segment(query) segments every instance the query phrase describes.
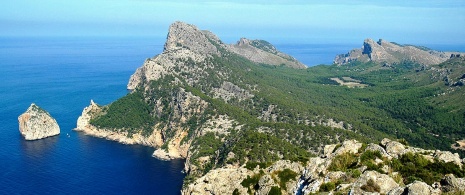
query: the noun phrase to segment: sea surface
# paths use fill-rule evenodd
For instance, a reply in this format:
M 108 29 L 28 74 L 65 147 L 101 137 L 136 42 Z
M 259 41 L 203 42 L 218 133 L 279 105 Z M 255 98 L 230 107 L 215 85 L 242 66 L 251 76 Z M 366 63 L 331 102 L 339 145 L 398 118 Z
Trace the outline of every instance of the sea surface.
M 161 161 L 151 157 L 154 148 L 135 145 L 125 145 L 99 138 L 94 138 L 72 130 L 76 125 L 77 118 L 92 99 L 99 104 L 107 104 L 127 94 L 126 85 L 130 76 L 146 59 L 154 56 L 163 50 L 164 39 L 151 37 L 125 38 L 79 38 L 73 37 L 8 38 L 2 37 L 0 41 L 0 188 L 0 194 L 180 194 L 184 174 L 182 172 L 184 160 Z M 60 123 L 61 135 L 36 141 L 25 141 L 19 134 L 17 117 L 27 109 L 33 102 L 48 111 Z M 307 65 L 331 64 L 335 54 L 346 53 L 351 49 L 360 47 L 356 44 L 276 44 L 278 49 L 293 56 Z

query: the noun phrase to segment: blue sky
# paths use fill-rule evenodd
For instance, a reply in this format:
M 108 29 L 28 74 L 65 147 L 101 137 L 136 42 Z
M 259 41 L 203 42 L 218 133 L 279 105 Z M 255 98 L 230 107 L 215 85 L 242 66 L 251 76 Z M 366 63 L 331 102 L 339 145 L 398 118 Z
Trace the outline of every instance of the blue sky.
M 366 38 L 376 39 L 380 38 L 401 43 L 423 44 L 450 43 L 465 43 L 465 0 L 431 0 L 415 1 L 397 0 L 369 2 L 365 0 L 351 1 L 344 0 L 314 1 L 283 0 L 259 1 L 230 1 L 222 0 L 210 1 L 206 0 L 192 1 L 114 0 L 40 0 L 13 0 L 1 2 L 0 11 L 0 36 L 143 36 L 166 37 L 168 25 L 177 20 L 194 24 L 200 28 L 210 30 L 226 42 L 232 42 L 242 37 L 268 40 L 275 43 L 360 43 Z

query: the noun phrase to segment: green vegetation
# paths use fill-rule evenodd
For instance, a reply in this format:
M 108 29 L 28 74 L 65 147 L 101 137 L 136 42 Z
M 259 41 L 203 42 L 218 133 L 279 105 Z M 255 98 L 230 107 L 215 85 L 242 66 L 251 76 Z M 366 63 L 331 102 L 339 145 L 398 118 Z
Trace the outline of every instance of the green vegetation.
M 328 192 L 333 190 L 337 187 L 336 186 L 334 182 L 326 182 L 328 183 L 324 183 L 320 185 L 319 191 L 322 192 Z
M 232 152 L 235 154 L 235 158 L 224 161 L 227 159 L 220 159 L 220 162 L 227 163 L 233 163 L 238 161 L 240 164 L 244 164 L 247 159 L 252 162 L 274 162 L 281 159 L 286 159 L 296 161 L 306 161 L 311 155 L 305 150 L 289 143 L 272 135 L 258 132 L 250 130 L 246 130 L 232 136 L 229 140 L 231 141 L 228 146 L 225 147 L 222 153 L 225 154 Z M 282 158 L 278 156 L 281 154 Z
M 248 161 L 246 164 L 245 168 L 246 168 L 250 170 L 254 170 L 257 166 L 262 169 L 266 168 L 272 164 L 270 163 L 266 163 L 256 162 Z
M 301 162 L 306 162 L 312 153 L 327 144 L 339 143 L 347 139 L 356 139 L 362 142 L 375 141 L 383 138 L 402 139 L 414 146 L 429 149 L 451 150 L 450 147 L 456 140 L 465 138 L 465 107 L 462 87 L 451 88 L 444 77 L 445 71 L 452 80 L 461 77 L 465 69 L 465 62 L 455 59 L 433 66 L 438 71 L 430 71 L 419 65 L 408 61 L 401 62 L 388 67 L 373 63 L 364 63 L 356 62 L 342 66 L 316 66 L 303 70 L 299 70 L 278 66 L 258 65 L 240 56 L 226 51 L 218 46 L 221 56 L 209 56 L 204 62 L 197 62 L 190 58 L 175 59 L 174 75 L 167 74 L 155 81 L 145 82 L 131 93 L 109 105 L 104 107 L 102 112 L 90 122 L 97 127 L 126 131 L 131 135 L 140 132 L 144 135 L 152 134 L 155 124 L 158 129 L 164 129 L 163 135 L 165 140 L 173 138 L 177 129 L 182 128 L 189 133 L 180 143 L 191 143 L 192 156 L 190 160 L 199 167 L 198 173 L 190 173 L 185 181 L 192 181 L 191 174 L 201 175 L 214 168 L 230 164 L 245 164 L 249 170 L 256 167 L 265 168 L 275 161 L 283 159 Z M 379 153 L 367 151 L 360 155 L 346 154 L 334 158 L 329 170 L 349 172 L 354 179 L 362 174 L 356 169 L 361 166 L 367 166 L 369 170 L 380 171 L 385 162 L 380 163 L 375 161 L 384 160 Z M 228 134 L 208 133 L 202 136 L 199 131 L 208 120 L 219 115 L 226 115 L 241 126 L 240 130 L 227 129 Z M 233 97 L 227 101 L 214 97 L 216 89 L 220 88 L 226 82 L 231 82 L 254 96 L 244 99 Z M 436 166 L 439 173 L 451 171 L 462 173 L 450 164 L 423 164 L 414 160 L 395 164 L 399 172 L 417 171 L 413 168 L 406 165 L 420 163 L 415 167 L 429 170 Z M 206 107 L 185 108 L 181 106 L 179 96 L 184 92 L 193 94 L 208 103 Z M 333 77 L 339 78 L 348 77 L 358 80 L 369 86 L 365 88 L 348 88 L 331 81 Z M 430 176 L 422 176 L 420 171 L 410 177 L 420 178 L 425 181 L 436 177 L 433 170 Z M 253 41 L 254 46 L 261 48 L 272 48 L 267 42 Z M 251 178 L 244 183 L 249 187 L 256 181 Z M 208 157 L 208 162 L 199 161 L 199 157 Z M 202 110 L 199 112 L 187 112 L 190 110 Z M 330 128 L 329 123 L 338 125 Z M 269 113 L 267 117 L 262 113 Z
M 405 184 L 407 184 L 417 180 L 423 181 L 430 185 L 434 182 L 439 180 L 446 174 L 453 174 L 458 177 L 465 177 L 465 170 L 452 162 L 447 163 L 440 161 L 436 160 L 432 162 L 420 154 L 406 153 L 398 159 L 392 159 L 391 163 L 391 167 L 402 175 Z
M 338 155 L 333 159 L 329 167 L 328 168 L 329 171 L 341 171 L 345 172 L 348 171 L 348 170 L 356 167 L 358 162 L 358 159 L 356 155 L 352 153 L 343 153 L 345 154 Z
M 290 181 L 291 180 L 295 180 L 295 179 L 298 175 L 297 173 L 287 168 L 281 171 L 277 171 L 277 173 L 276 174 L 279 179 L 279 185 L 281 188 L 282 189 L 287 190 L 286 183 Z
M 258 183 L 260 179 L 263 174 L 263 172 L 259 173 L 261 174 L 256 174 L 251 177 L 249 176 L 241 182 L 241 185 L 244 187 L 248 189 L 248 193 L 250 194 L 252 193 L 252 189 L 255 190 L 257 190 L 259 186 L 258 187 Z
M 269 195 L 282 195 L 281 189 L 277 186 L 272 186 L 268 194 Z
M 142 94 L 140 91 L 136 91 L 123 97 L 109 105 L 107 109 L 105 114 L 101 116 L 90 121 L 91 124 L 96 126 L 100 128 L 121 129 L 125 129 L 131 134 L 136 133 L 141 129 L 145 135 L 151 133 L 151 129 L 154 124 L 153 116 L 152 118 L 151 113 L 151 109 L 148 103 L 145 102 Z
M 367 192 L 380 192 L 380 187 L 374 180 L 370 178 L 367 182 L 366 184 L 361 186 L 361 189 Z

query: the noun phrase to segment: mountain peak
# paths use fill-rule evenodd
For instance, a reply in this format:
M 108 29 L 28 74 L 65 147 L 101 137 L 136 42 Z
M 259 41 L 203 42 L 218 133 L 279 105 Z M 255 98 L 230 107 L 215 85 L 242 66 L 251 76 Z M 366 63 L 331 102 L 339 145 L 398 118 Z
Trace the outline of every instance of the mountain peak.
M 341 54 L 336 56 L 334 62 L 335 64 L 342 65 L 349 63 L 353 61 L 366 62 L 372 61 L 373 62 L 380 63 L 384 65 L 388 65 L 400 63 L 404 61 L 409 61 L 424 65 L 429 65 L 438 64 L 445 61 L 450 58 L 451 52 L 443 52 L 435 51 L 425 47 L 420 46 L 406 45 L 402 45 L 394 42 L 390 42 L 382 39 L 380 39 L 376 42 L 372 39 L 368 38 L 364 40 L 363 45 L 361 49 L 352 49 L 349 53 L 345 54 Z
M 182 22 L 178 21 L 170 25 L 167 37 L 167 40 L 164 47 L 164 52 L 182 49 L 189 49 L 192 51 L 202 54 L 218 54 L 218 50 L 217 50 L 216 46 L 211 43 L 211 40 L 215 41 L 219 41 L 216 37 L 211 35 L 212 33 L 207 32 L 199 30 L 196 26 Z

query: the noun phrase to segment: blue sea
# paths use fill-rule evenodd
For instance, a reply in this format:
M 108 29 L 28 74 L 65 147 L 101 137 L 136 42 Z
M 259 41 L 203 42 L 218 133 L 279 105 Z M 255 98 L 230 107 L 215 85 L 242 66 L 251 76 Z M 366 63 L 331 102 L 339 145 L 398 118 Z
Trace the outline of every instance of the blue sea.
M 72 130 L 83 108 L 89 105 L 91 99 L 100 104 L 107 104 L 127 94 L 126 85 L 130 76 L 146 59 L 159 53 L 163 50 L 164 39 L 151 37 L 125 38 L 75 38 L 66 37 L 56 38 L 19 38 L 0 38 L 0 180 L 0 194 L 180 194 L 184 174 L 182 172 L 184 160 L 161 161 L 151 157 L 154 148 L 135 145 L 125 145 L 99 138 L 94 138 Z M 27 109 L 32 102 L 47 110 L 60 123 L 61 135 L 36 141 L 25 141 L 19 134 L 17 117 Z M 356 44 L 323 45 L 311 44 L 295 45 L 277 44 L 277 48 L 292 55 L 307 65 L 330 64 L 336 54 L 343 53 L 360 46 Z

